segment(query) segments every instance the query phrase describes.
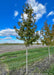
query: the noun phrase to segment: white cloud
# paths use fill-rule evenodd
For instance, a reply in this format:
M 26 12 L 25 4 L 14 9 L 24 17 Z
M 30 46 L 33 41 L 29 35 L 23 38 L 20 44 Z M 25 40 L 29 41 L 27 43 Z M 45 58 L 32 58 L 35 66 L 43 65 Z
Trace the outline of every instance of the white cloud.
M 6 30 L 1 30 L 0 32 L 0 36 L 5 36 L 5 38 L 0 38 L 0 43 L 24 43 L 24 41 L 12 38 L 11 36 L 17 36 L 17 35 L 14 29 L 4 29 Z M 38 31 L 39 36 L 41 37 L 40 31 Z M 41 43 L 41 41 L 42 40 L 38 39 L 38 42 Z
M 22 20 L 23 19 L 19 19 L 20 23 Z
M 32 6 L 32 7 L 34 11 L 35 14 L 36 12 L 36 19 L 39 20 L 46 12 L 46 6 L 42 4 L 37 2 L 34 0 L 28 0 L 27 3 Z M 25 21 L 27 18 L 27 14 L 23 13 Z M 19 19 L 19 21 L 22 21 L 22 19 Z M 22 17 L 21 16 L 21 18 L 22 18 Z
M 41 43 L 41 39 L 39 39 L 43 37 L 41 34 L 41 31 L 39 29 L 38 34 L 40 38 L 35 42 L 37 43 L 38 40 L 38 43 Z M 36 32 L 35 33 L 36 35 Z
M 48 17 L 52 15 L 54 15 L 54 11 L 53 11 L 49 12 L 50 13 L 46 16 Z
M 10 39 L 12 40 L 8 39 L 9 40 L 2 39 L 1 41 L 0 39 L 0 43 L 24 43 L 24 41 L 16 39 Z
M 37 20 L 41 18 L 46 12 L 46 8 L 43 4 L 39 3 L 34 0 L 28 0 L 27 3 L 29 3 L 32 7 L 34 11 L 35 14 L 36 12 L 36 18 Z
M 0 31 L 0 36 L 17 36 L 17 34 L 14 29 L 5 29 Z
M 41 18 L 42 16 L 42 14 L 37 14 L 36 17 L 37 20 Z
M 11 39 L 13 40 L 7 40 L 6 43 L 24 43 L 24 41 L 16 39 Z
M 54 22 L 54 19 L 51 20 Z
M 26 13 L 23 14 L 25 20 L 28 18 Z
M 16 39 L 15 39 L 11 36 L 17 36 L 17 34 L 14 29 L 5 29 L 0 31 L 0 37 L 1 35 L 0 39 L 0 43 L 23 43 L 24 41 Z M 2 38 L 3 37 L 5 38 Z
M 9 40 L 13 38 L 11 37 L 7 37 L 3 39 Z
M 25 13 L 23 13 L 23 16 L 25 20 L 29 17 L 26 16 L 29 16 Z M 19 21 L 22 21 L 22 15 L 21 18 L 20 17 Z
M 11 40 L 13 38 L 11 37 L 7 37 L 3 38 L 0 38 L 0 40 Z
M 14 15 L 15 17 L 18 16 L 19 12 L 18 14 L 18 11 L 14 11 Z

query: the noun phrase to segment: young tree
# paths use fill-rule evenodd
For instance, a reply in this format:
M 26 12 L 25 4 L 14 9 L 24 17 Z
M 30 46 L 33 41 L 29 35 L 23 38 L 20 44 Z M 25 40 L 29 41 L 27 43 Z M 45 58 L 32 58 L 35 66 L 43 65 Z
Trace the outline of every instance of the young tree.
M 44 24 L 44 26 L 41 31 L 41 35 L 42 35 L 41 41 L 42 43 L 47 45 L 48 46 L 49 58 L 49 62 L 50 60 L 50 48 L 52 41 L 52 30 L 50 29 L 51 25 L 48 25 L 47 22 L 47 20 Z
M 17 29 L 15 25 L 14 28 L 16 32 L 18 35 L 17 39 L 22 40 L 24 40 L 24 43 L 26 47 L 26 74 L 28 74 L 28 49 L 29 45 L 32 45 L 34 41 L 35 42 L 39 37 L 38 32 L 35 34 L 36 28 L 37 30 L 37 25 L 35 24 L 36 20 L 36 16 L 33 12 L 33 11 L 32 7 L 28 4 L 25 4 L 25 6 L 23 12 L 25 12 L 21 15 L 22 19 L 22 22 L 18 22 L 18 24 L 20 27 L 20 29 Z M 27 18 L 25 20 L 24 15 L 25 13 L 27 16 Z

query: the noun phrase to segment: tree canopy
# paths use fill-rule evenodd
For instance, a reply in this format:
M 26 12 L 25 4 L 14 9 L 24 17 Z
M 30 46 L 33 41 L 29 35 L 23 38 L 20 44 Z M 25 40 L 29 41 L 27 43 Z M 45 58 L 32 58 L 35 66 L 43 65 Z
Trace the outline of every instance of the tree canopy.
M 37 26 L 35 22 L 36 22 L 36 15 L 37 14 L 33 13 L 33 9 L 32 8 L 29 4 L 25 4 L 23 11 L 25 13 L 21 14 L 22 20 L 22 22 L 18 22 L 18 24 L 20 27 L 20 29 L 17 29 L 15 25 L 14 28 L 16 32 L 18 35 L 17 39 L 22 40 L 24 40 L 25 45 L 28 46 L 31 44 L 33 44 L 33 42 L 35 42 L 39 37 L 38 33 L 37 31 L 35 35 L 35 32 L 37 28 Z M 27 16 L 27 19 L 24 18 L 24 14 L 28 15 Z
M 41 41 L 42 43 L 47 45 L 51 45 L 54 39 L 54 26 L 53 24 L 51 29 L 51 25 L 49 25 L 48 26 L 47 21 L 45 21 L 44 25 L 41 31 L 41 35 L 42 35 Z

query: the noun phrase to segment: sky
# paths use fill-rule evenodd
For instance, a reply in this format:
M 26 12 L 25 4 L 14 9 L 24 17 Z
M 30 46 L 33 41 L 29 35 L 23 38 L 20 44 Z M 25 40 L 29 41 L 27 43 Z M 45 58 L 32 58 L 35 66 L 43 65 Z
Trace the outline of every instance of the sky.
M 37 28 L 38 31 L 40 31 L 43 26 L 45 21 L 47 20 L 48 24 L 51 24 L 51 26 L 54 22 L 54 0 L 0 0 L 0 43 L 23 43 L 23 41 L 21 40 L 16 39 L 17 34 L 16 33 L 13 27 L 16 26 L 19 30 L 19 27 L 17 23 L 22 20 L 21 17 L 21 13 L 25 14 L 24 15 L 25 20 L 27 16 L 23 11 L 23 7 L 25 3 L 31 4 L 32 7 L 34 11 L 35 14 L 36 12 L 36 19 L 37 19 L 36 23 L 38 27 Z

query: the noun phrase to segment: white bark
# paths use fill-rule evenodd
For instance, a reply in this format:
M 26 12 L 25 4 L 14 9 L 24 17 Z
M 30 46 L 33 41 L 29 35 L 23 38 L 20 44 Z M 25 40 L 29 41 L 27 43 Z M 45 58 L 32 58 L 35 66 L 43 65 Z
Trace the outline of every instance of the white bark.
M 26 75 L 28 74 L 28 48 L 26 46 Z
M 49 63 L 50 61 L 50 47 L 48 45 L 48 49 L 49 57 Z

